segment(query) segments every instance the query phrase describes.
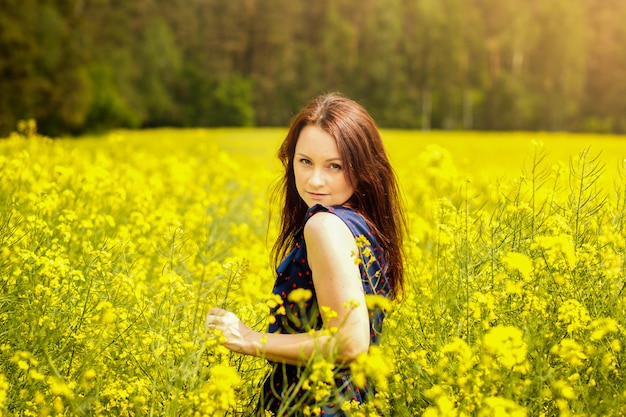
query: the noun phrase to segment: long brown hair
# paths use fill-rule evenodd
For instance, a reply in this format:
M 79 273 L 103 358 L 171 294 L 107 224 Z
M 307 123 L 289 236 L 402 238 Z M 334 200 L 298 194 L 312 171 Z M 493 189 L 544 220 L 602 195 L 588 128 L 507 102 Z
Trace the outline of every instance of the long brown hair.
M 361 105 L 337 93 L 332 93 L 317 97 L 294 117 L 286 137 L 279 149 L 278 156 L 285 169 L 285 174 L 274 190 L 274 201 L 279 200 L 283 207 L 279 225 L 279 233 L 272 251 L 273 260 L 276 266 L 294 246 L 294 233 L 301 227 L 304 216 L 308 208 L 297 192 L 295 181 L 293 162 L 296 144 L 302 129 L 308 125 L 315 125 L 335 138 L 348 180 L 355 190 L 347 204 L 363 216 L 375 231 L 378 241 L 386 255 L 387 272 L 393 296 L 403 293 L 404 283 L 403 277 L 404 269 L 403 238 L 406 227 L 406 218 L 402 209 L 402 201 L 395 174 L 387 157 L 379 131 L 373 119 Z

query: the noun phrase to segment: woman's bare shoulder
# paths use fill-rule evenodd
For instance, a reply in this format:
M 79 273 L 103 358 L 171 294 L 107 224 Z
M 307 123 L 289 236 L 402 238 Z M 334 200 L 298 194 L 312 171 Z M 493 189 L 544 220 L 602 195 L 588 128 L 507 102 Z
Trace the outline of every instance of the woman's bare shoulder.
M 346 238 L 353 239 L 352 234 L 348 227 L 340 217 L 329 212 L 318 212 L 307 221 L 304 228 L 305 239 L 317 238 L 324 239 L 335 239 Z

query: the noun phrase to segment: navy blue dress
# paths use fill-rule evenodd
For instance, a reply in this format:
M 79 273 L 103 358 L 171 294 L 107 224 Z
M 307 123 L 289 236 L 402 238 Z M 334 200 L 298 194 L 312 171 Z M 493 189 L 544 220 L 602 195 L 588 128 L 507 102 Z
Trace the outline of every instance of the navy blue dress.
M 318 212 L 329 212 L 339 217 L 348 227 L 357 241 L 361 255 L 360 270 L 365 294 L 374 294 L 390 297 L 390 289 L 385 270 L 385 257 L 373 231 L 362 216 L 353 210 L 343 206 L 335 206 L 327 207 L 316 204 L 307 211 L 302 226 L 295 234 L 295 246 L 278 267 L 273 293 L 279 295 L 283 301 L 283 311 L 279 305 L 270 312 L 276 319 L 268 328 L 269 333 L 303 333 L 313 329 L 319 330 L 323 325 L 318 306 L 310 267 L 309 267 L 303 231 L 305 222 Z M 259 405 L 262 416 L 264 410 L 271 410 L 277 417 L 281 408 L 293 413 L 294 409 L 301 410 L 306 406 L 321 408 L 320 415 L 341 417 L 346 415 L 341 409 L 341 404 L 346 401 L 364 402 L 375 393 L 373 386 L 358 387 L 352 382 L 349 368 L 335 369 L 335 384 L 337 388 L 330 398 L 326 398 L 318 403 L 313 397 L 314 393 L 301 387 L 301 376 L 305 374 L 305 369 L 298 366 L 271 362 L 272 369 L 263 386 Z M 384 316 L 384 312 L 380 310 L 369 311 L 371 344 L 379 344 Z M 288 300 L 289 293 L 298 288 L 309 289 L 313 295 L 303 306 Z

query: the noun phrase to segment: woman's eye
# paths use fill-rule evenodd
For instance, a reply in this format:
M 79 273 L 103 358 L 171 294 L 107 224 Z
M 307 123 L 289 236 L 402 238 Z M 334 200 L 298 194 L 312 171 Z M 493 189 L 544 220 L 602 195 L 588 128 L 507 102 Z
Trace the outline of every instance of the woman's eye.
M 301 158 L 300 161 L 303 164 L 310 165 L 311 163 L 311 161 L 310 160 L 305 158 Z
M 333 164 L 330 164 L 330 168 L 334 170 L 340 170 L 342 169 L 341 165 L 335 163 L 331 163 Z

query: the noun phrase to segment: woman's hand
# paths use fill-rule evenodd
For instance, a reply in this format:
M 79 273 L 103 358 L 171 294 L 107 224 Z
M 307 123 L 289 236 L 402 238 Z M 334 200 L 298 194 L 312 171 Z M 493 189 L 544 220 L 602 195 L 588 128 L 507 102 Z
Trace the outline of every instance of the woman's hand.
M 258 355 L 260 346 L 259 341 L 261 337 L 259 333 L 253 330 L 240 321 L 238 317 L 233 313 L 219 308 L 213 308 L 208 314 L 206 319 L 205 326 L 205 330 L 219 330 L 223 335 L 225 339 L 224 346 L 230 350 L 238 353 L 250 355 Z

